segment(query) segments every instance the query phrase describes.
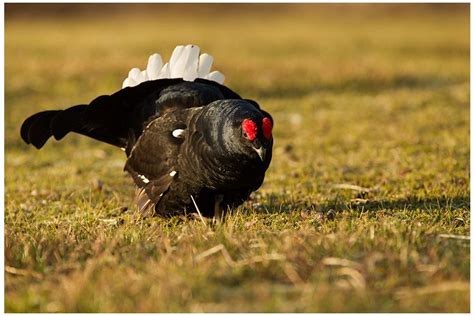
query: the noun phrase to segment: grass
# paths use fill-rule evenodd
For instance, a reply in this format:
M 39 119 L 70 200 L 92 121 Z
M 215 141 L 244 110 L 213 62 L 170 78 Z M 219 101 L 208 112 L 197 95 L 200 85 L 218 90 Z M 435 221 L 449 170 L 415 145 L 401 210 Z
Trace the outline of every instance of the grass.
M 469 56 L 469 6 L 414 5 L 340 6 L 232 7 L 236 10 L 207 6 L 195 11 L 155 7 L 144 12 L 101 11 L 60 16 L 11 15 L 7 4 L 5 31 L 5 304 L 7 312 L 345 312 L 470 312 L 470 251 L 469 126 L 470 87 Z M 219 224 L 178 217 L 142 219 L 134 213 L 132 181 L 122 171 L 125 159 L 121 151 L 73 134 L 60 142 L 51 141 L 41 152 L 23 144 L 18 134 L 21 121 L 36 111 L 74 105 L 117 90 L 130 67 L 143 66 L 151 52 L 160 51 L 166 60 L 176 44 L 194 43 L 215 57 L 215 68 L 226 74 L 226 84 L 244 96 L 255 99 L 274 116 L 274 157 L 262 188 L 245 204 Z

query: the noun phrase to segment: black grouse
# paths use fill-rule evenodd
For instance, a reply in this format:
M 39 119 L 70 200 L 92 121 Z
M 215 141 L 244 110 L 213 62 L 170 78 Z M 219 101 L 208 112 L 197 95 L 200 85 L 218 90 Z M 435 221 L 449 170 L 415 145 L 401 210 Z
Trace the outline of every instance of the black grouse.
M 243 98 L 222 84 L 224 76 L 216 71 L 209 73 L 213 58 L 206 54 L 199 55 L 199 49 L 196 45 L 177 46 L 169 62 L 163 66 L 160 55 L 155 54 L 150 57 L 146 70 L 132 69 L 121 90 L 111 95 L 99 96 L 88 104 L 77 105 L 64 110 L 54 110 L 39 112 L 26 119 L 21 128 L 21 137 L 28 144 L 41 148 L 52 135 L 58 141 L 72 131 L 121 148 L 125 151 L 128 158 L 124 168 L 132 177 L 137 187 L 137 204 L 140 212 L 161 215 L 171 215 L 198 211 L 204 216 L 221 216 L 223 211 L 240 205 L 263 183 L 265 173 L 271 161 L 273 140 L 272 134 L 273 118 L 254 101 Z

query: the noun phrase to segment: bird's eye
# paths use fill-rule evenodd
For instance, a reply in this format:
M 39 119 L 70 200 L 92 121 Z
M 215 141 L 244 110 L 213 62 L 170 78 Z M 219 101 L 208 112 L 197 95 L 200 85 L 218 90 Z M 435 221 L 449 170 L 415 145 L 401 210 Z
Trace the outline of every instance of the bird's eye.
M 273 128 L 271 120 L 267 117 L 264 117 L 262 121 L 262 127 L 263 133 L 266 139 L 270 139 L 272 135 L 272 128 Z

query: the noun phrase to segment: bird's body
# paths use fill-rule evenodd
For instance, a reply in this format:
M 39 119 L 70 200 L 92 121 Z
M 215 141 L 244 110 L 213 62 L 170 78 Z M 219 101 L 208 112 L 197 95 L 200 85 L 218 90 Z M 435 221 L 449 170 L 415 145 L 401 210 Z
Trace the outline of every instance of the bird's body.
M 128 156 L 125 169 L 132 177 L 138 189 L 137 204 L 140 211 L 154 210 L 154 214 L 167 215 L 199 211 L 205 216 L 213 216 L 221 210 L 240 205 L 249 197 L 250 193 L 260 187 L 270 162 L 272 145 L 271 128 L 273 122 L 270 115 L 261 109 L 255 101 L 245 100 L 228 88 L 212 80 L 196 78 L 193 82 L 177 78 L 144 81 L 133 87 L 126 87 L 109 96 L 100 96 L 87 105 L 78 105 L 65 110 L 46 111 L 35 114 L 25 121 L 21 129 L 22 139 L 40 149 L 51 135 L 60 140 L 71 131 L 123 148 Z

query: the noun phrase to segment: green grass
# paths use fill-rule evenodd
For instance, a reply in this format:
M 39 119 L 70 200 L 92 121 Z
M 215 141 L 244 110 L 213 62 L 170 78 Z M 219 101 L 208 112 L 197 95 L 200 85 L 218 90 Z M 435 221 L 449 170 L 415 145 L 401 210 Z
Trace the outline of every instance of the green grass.
M 202 312 L 469 312 L 470 241 L 462 238 L 470 233 L 469 144 L 469 6 L 303 6 L 230 10 L 149 10 L 145 12 L 73 15 L 63 17 L 9 16 L 7 11 L 5 50 L 5 305 L 8 312 Z M 194 43 L 215 57 L 215 68 L 225 73 L 227 85 L 246 97 L 256 99 L 275 119 L 273 160 L 262 188 L 246 203 L 219 225 L 179 217 L 142 219 L 134 213 L 133 183 L 122 171 L 125 160 L 122 151 L 73 134 L 60 142 L 51 141 L 41 152 L 22 143 L 18 131 L 23 119 L 37 111 L 88 102 L 98 95 L 117 91 L 131 66 L 143 67 L 149 55 L 158 50 L 167 60 L 175 44 Z M 347 188 L 347 184 L 368 188 L 363 192 Z

